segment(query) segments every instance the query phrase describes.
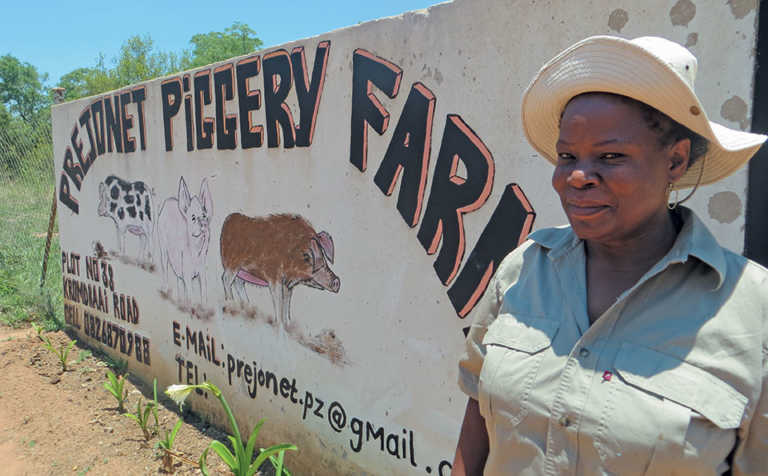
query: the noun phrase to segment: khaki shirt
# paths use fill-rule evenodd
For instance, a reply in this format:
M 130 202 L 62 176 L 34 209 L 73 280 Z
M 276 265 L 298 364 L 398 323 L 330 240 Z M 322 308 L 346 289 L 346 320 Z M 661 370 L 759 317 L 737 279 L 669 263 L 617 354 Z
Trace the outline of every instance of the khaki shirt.
M 719 246 L 707 229 L 689 209 L 680 210 L 684 224 L 672 249 L 590 327 L 587 314 L 584 245 L 568 227 L 540 230 L 504 259 L 475 312 L 460 365 L 459 384 L 463 391 L 479 402 L 480 413 L 484 415 L 490 446 L 485 475 L 700 475 L 721 474 L 729 469 L 728 456 L 732 452 L 733 475 L 768 475 L 768 270 Z

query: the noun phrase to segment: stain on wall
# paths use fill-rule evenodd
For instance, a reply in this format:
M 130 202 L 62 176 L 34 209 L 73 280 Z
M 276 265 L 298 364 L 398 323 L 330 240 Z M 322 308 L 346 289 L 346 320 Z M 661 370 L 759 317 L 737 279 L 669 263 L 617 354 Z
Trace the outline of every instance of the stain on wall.
M 691 20 L 695 17 L 696 11 L 696 5 L 690 0 L 678 0 L 678 2 L 674 5 L 670 11 L 670 18 L 673 25 L 687 26 Z
M 725 119 L 730 121 L 737 122 L 742 130 L 746 130 L 748 126 L 748 122 L 747 117 L 748 107 L 745 101 L 740 96 L 732 96 L 721 105 L 721 116 Z
M 615 9 L 610 13 L 608 23 L 609 28 L 617 32 L 621 31 L 627 23 L 629 19 L 629 16 L 627 11 L 623 9 Z
M 454 0 L 421 13 L 397 16 L 273 48 L 57 107 L 52 113 L 66 322 L 84 339 L 125 360 L 135 377 L 165 385 L 209 380 L 221 386 L 233 408 L 250 426 L 264 416 L 272 426 L 265 444 L 292 441 L 302 449 L 289 463 L 295 474 L 448 475 L 466 399 L 455 383 L 456 361 L 472 313 L 504 256 L 534 228 L 563 224 L 567 219 L 546 181 L 553 171 L 525 142 L 518 110 L 522 91 L 543 62 L 557 51 L 599 30 L 621 35 L 656 34 L 696 45 L 701 67 L 697 91 L 719 122 L 718 105 L 732 97 L 723 114 L 741 124 L 752 115 L 754 12 L 736 20 L 725 0 L 647 0 L 643 2 L 580 2 L 578 19 L 567 1 Z M 743 249 L 746 176 L 742 173 L 702 190 L 692 206 L 723 245 L 738 253 Z M 214 403 L 195 393 L 189 406 L 219 424 L 224 420 Z M 235 233 L 225 232 L 238 214 L 257 226 Z M 273 226 L 288 215 L 307 222 L 306 234 L 287 225 Z M 116 189 L 104 182 L 111 174 L 123 181 Z M 226 259 L 240 252 L 241 264 Z
M 711 197 L 708 203 L 708 212 L 710 217 L 722 223 L 731 223 L 737 219 L 742 213 L 742 202 L 739 196 L 735 193 L 731 191 L 723 191 L 715 194 Z
M 736 19 L 741 19 L 757 8 L 757 0 L 728 0 L 727 4 L 728 4 L 733 14 Z

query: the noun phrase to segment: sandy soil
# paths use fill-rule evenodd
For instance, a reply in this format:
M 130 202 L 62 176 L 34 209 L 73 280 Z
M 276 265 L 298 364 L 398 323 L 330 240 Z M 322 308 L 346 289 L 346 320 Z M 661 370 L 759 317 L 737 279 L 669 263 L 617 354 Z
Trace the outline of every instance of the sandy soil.
M 74 361 L 67 372 L 62 372 L 58 358 L 44 347 L 31 329 L 17 330 L 0 326 L 0 473 L 7 476 L 24 475 L 126 475 L 163 474 L 160 451 L 154 448 L 157 436 L 146 442 L 136 422 L 118 413 L 115 400 L 104 388 L 106 363 L 89 355 L 78 362 L 82 348 L 75 346 L 69 354 L 69 360 Z M 191 462 L 195 462 L 213 438 L 225 440 L 226 435 L 185 411 L 185 422 L 177 436 L 174 448 L 188 458 L 190 464 L 177 459 L 174 468 L 176 475 L 202 474 Z M 126 387 L 130 390 L 125 409 L 135 412 L 137 400 L 143 395 L 144 402 L 152 399 L 152 390 L 129 378 Z M 171 430 L 179 417 L 178 410 L 172 401 L 161 402 L 159 416 L 161 429 Z M 231 474 L 215 454 L 209 452 L 208 465 L 211 474 Z M 70 339 L 64 332 L 47 333 L 56 346 Z

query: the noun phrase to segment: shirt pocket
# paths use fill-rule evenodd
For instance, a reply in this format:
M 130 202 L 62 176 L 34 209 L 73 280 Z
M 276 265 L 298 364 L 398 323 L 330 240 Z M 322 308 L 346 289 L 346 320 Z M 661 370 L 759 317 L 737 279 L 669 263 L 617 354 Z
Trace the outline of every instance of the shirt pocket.
M 498 423 L 515 426 L 519 425 L 528 413 L 529 396 L 545 352 L 551 345 L 559 326 L 560 322 L 531 315 L 514 313 L 500 313 L 497 318 L 488 328 L 482 342 L 486 349 L 486 354 L 480 376 L 479 397 L 480 410 L 484 417 L 494 425 Z
M 622 343 L 613 366 L 619 379 L 599 384 L 607 387 L 604 411 L 599 431 L 598 450 L 607 470 L 621 474 L 714 474 L 714 465 L 726 459 L 732 445 L 704 449 L 711 456 L 705 461 L 702 457 L 686 458 L 685 448 L 686 438 L 691 437 L 691 432 L 714 432 L 720 437 L 704 438 L 713 441 L 728 441 L 723 432 L 735 433 L 734 429 L 739 427 L 748 400 L 726 382 L 706 371 L 684 361 L 638 345 Z M 713 451 L 722 453 L 713 457 Z

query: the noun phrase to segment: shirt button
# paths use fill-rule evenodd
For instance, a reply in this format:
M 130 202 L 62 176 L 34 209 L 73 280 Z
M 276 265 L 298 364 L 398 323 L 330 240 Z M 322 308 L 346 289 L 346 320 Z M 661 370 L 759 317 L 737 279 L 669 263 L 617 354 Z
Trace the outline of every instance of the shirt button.
M 564 427 L 568 427 L 571 423 L 570 419 L 565 415 L 564 415 L 560 417 L 558 421 L 561 426 Z
M 586 358 L 590 355 L 590 351 L 586 348 L 581 348 L 581 351 L 580 349 L 579 354 L 582 358 Z

